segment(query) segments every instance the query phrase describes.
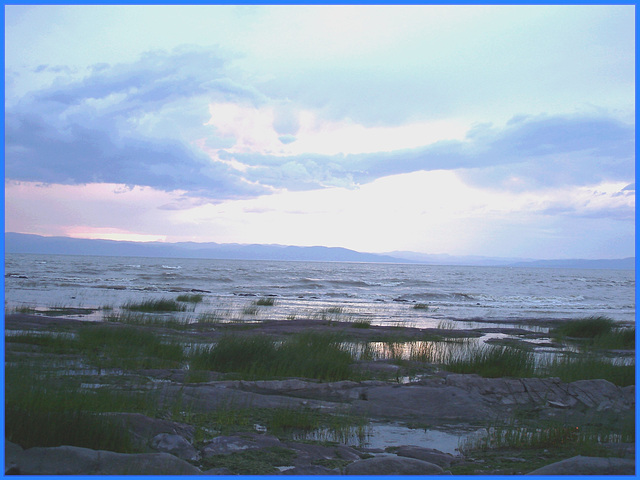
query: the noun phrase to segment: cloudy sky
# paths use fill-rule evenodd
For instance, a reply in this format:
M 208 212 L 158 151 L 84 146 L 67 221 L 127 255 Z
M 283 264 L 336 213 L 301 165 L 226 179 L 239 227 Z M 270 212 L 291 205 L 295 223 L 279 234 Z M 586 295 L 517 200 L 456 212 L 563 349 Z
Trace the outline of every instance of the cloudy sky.
M 536 258 L 616 258 L 634 255 L 635 233 L 635 6 L 5 6 L 5 231 L 86 238 L 340 246 L 368 252 L 408 251 Z

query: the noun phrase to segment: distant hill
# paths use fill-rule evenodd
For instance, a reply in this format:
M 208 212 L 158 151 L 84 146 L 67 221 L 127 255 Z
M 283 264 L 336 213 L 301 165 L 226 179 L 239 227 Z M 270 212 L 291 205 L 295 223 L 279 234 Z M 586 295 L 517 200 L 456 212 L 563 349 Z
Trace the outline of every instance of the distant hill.
M 173 258 L 196 258 L 258 260 L 330 261 L 355 262 L 409 263 L 412 262 L 384 255 L 357 252 L 346 248 L 317 246 L 307 247 L 256 244 L 250 245 L 184 242 L 173 243 L 151 242 L 138 242 L 84 239 L 64 237 L 46 237 L 37 235 L 13 233 L 5 233 L 5 253 L 12 253 L 115 256 L 127 256 Z
M 14 253 L 149 257 L 172 258 L 198 258 L 252 260 L 330 261 L 339 262 L 402 263 L 417 263 L 441 265 L 500 266 L 541 268 L 578 268 L 635 270 L 635 257 L 609 260 L 538 260 L 468 256 L 433 255 L 413 252 L 392 252 L 384 254 L 364 253 L 344 248 L 316 246 L 310 247 L 252 244 L 227 244 L 184 242 L 174 243 L 152 242 L 136 242 L 105 240 L 79 239 L 66 237 L 49 237 L 8 232 L 5 236 L 5 253 Z
M 456 256 L 445 254 L 429 254 L 407 251 L 393 251 L 384 253 L 387 255 L 415 262 L 432 264 L 437 265 L 463 265 L 486 266 L 505 266 L 510 265 L 516 262 L 522 262 L 529 261 L 529 259 L 517 258 L 505 258 L 465 255 L 467 256 Z

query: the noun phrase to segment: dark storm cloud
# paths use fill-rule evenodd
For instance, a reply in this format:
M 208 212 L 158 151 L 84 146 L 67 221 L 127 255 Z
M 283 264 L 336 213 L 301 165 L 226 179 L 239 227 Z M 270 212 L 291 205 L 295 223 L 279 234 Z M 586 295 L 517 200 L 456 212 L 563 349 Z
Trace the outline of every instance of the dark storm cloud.
M 212 162 L 210 158 L 191 146 L 179 133 L 183 127 L 181 119 L 201 127 L 208 119 L 207 100 L 256 101 L 255 92 L 226 78 L 224 71 L 225 60 L 212 51 L 179 49 L 171 53 L 158 52 L 146 54 L 136 63 L 109 67 L 102 65 L 85 79 L 31 93 L 5 111 L 5 176 L 10 179 L 51 183 L 78 184 L 94 182 L 108 182 L 147 186 L 165 190 L 183 189 L 197 195 L 218 199 L 253 196 L 267 192 L 265 188 L 247 183 L 236 171 L 221 163 Z M 204 95 L 203 104 L 194 110 L 187 106 L 181 110 L 179 102 Z M 151 134 L 143 127 L 151 116 L 151 123 L 159 125 Z M 173 116 L 159 113 L 165 107 L 174 108 Z

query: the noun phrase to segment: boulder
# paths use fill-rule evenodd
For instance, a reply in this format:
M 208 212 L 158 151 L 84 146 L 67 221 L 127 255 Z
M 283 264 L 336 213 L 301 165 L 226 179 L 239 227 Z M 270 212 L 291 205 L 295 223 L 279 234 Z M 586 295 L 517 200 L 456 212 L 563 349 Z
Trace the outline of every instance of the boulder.
M 100 451 L 79 447 L 65 446 L 47 448 L 41 447 L 30 448 L 19 453 L 15 459 L 21 475 L 186 475 L 202 474 L 200 470 L 185 461 L 167 453 L 126 454 L 106 451 Z
M 449 466 L 453 463 L 459 462 L 461 460 L 454 456 L 435 449 L 421 447 L 410 445 L 405 445 L 393 449 L 395 454 L 399 456 L 413 458 L 432 463 L 444 468 Z
M 150 445 L 154 450 L 171 454 L 188 461 L 196 461 L 200 459 L 200 456 L 197 450 L 182 436 L 173 434 L 161 433 L 152 438 Z
M 609 457 L 609 458 L 576 456 L 540 468 L 527 474 L 529 475 L 635 475 L 635 460 Z
M 345 469 L 345 474 L 350 475 L 425 475 L 444 474 L 443 468 L 435 464 L 412 458 L 391 456 L 379 456 L 373 458 L 357 461 L 348 465 Z

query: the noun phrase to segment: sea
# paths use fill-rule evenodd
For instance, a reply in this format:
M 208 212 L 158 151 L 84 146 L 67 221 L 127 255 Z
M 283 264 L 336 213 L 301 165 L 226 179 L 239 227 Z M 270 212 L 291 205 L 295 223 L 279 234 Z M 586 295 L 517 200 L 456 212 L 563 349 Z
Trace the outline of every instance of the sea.
M 635 324 L 635 271 L 613 270 L 432 265 L 418 264 L 350 263 L 234 260 L 18 254 L 5 254 L 5 311 L 66 312 L 67 316 L 97 321 L 129 302 L 138 303 L 145 300 L 174 299 L 181 294 L 200 294 L 203 300 L 181 315 L 194 320 L 200 315 L 212 314 L 234 321 L 289 320 L 332 317 L 338 320 L 365 320 L 375 325 L 431 327 L 460 325 L 465 328 L 476 322 L 486 324 L 523 323 L 532 320 L 563 320 L 603 314 L 620 324 Z M 273 305 L 256 307 L 257 299 L 273 298 Z

